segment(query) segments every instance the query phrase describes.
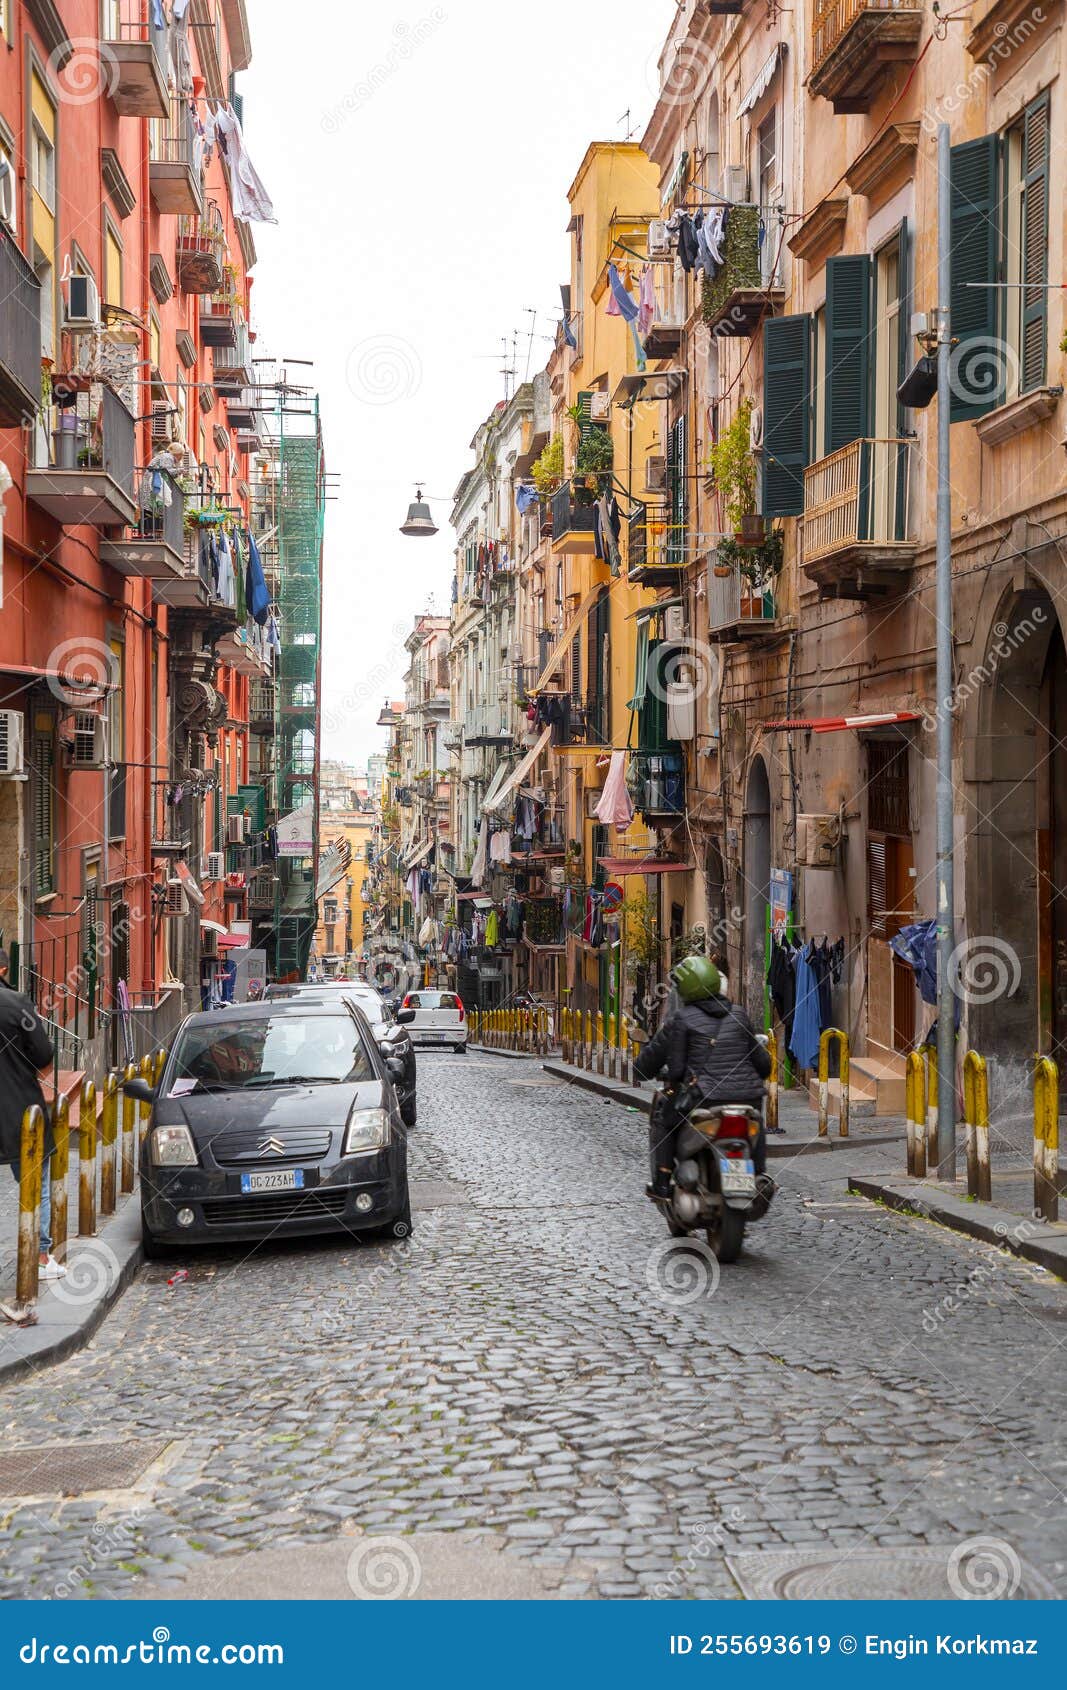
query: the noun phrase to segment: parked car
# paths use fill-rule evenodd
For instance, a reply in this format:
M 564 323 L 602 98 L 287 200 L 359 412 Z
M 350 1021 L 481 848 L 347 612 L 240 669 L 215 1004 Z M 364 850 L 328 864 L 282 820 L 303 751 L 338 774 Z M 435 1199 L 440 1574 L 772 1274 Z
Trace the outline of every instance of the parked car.
M 415 1049 L 407 1029 L 392 1018 L 380 994 L 364 982 L 314 982 L 270 985 L 265 996 L 271 1002 L 295 1001 L 305 1003 L 314 1001 L 326 1003 L 341 998 L 356 1005 L 366 1017 L 385 1058 L 395 1057 L 404 1064 L 404 1076 L 397 1083 L 397 1094 L 404 1126 L 415 1127 L 417 1120 L 417 1078 Z
M 465 1055 L 467 1047 L 468 1027 L 463 1002 L 454 992 L 420 989 L 406 994 L 397 1015 L 398 1022 L 407 1029 L 415 1046 L 445 1046 Z
M 399 1238 L 411 1231 L 405 1140 L 394 1088 L 403 1076 L 400 1061 L 384 1057 L 364 1014 L 342 999 L 336 1004 L 247 1004 L 190 1016 L 179 1028 L 158 1089 L 139 1079 L 126 1082 L 126 1094 L 153 1104 L 141 1155 L 141 1201 L 144 1248 L 149 1260 L 172 1253 L 177 1245 L 340 1231 L 357 1234 L 384 1230 Z

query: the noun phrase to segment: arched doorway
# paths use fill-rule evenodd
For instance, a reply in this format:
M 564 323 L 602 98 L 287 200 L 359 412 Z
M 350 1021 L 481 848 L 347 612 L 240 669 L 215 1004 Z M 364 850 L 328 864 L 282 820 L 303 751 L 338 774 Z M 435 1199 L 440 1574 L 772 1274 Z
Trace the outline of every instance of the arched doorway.
M 981 1052 L 1012 1064 L 1027 1065 L 1034 1048 L 1067 1059 L 1067 653 L 1054 604 L 1042 587 L 1013 594 L 998 610 L 978 677 L 975 743 L 967 751 L 974 807 L 969 819 L 966 864 L 966 933 L 960 938 L 970 1043 Z
M 769 904 L 771 859 L 771 805 L 768 773 L 763 757 L 757 756 L 752 760 L 747 787 L 744 826 L 744 849 L 743 868 L 745 925 L 744 964 L 744 1005 L 758 1027 L 763 1026 L 767 935 L 767 915 Z

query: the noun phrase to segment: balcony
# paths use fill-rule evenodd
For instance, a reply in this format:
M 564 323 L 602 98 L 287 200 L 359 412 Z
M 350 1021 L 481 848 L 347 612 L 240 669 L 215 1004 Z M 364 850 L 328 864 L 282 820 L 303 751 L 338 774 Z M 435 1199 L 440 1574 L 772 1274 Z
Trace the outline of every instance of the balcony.
M 154 600 L 178 611 L 210 612 L 210 620 L 219 627 L 228 624 L 231 629 L 236 626 L 237 616 L 236 609 L 223 603 L 217 593 L 207 557 L 201 552 L 199 525 L 197 524 L 185 531 L 182 572 L 175 577 L 156 581 L 153 591 Z
M 737 642 L 776 634 L 778 627 L 777 611 L 773 591 L 767 586 L 744 579 L 738 570 L 732 568 L 727 576 L 719 576 L 711 569 L 708 576 L 709 638 L 718 643 Z
M 566 482 L 552 496 L 552 546 L 555 553 L 596 555 L 594 495 L 584 483 Z
M 249 726 L 252 731 L 258 733 L 273 733 L 275 720 L 276 689 L 272 681 L 257 680 L 253 682 L 249 690 Z
M 223 291 L 202 296 L 200 302 L 199 326 L 201 345 L 215 349 L 236 350 L 238 343 L 238 301 L 235 293 Z M 224 283 L 229 275 L 228 270 L 224 275 Z
M 26 490 L 28 498 L 64 526 L 92 525 L 100 529 L 123 528 L 139 520 L 134 488 L 135 427 L 133 418 L 109 387 L 94 384 L 88 393 L 80 394 L 74 407 L 51 407 L 49 432 L 50 464 L 32 469 L 27 473 Z
M 101 62 L 108 70 L 101 77 L 119 116 L 165 120 L 170 113 L 166 69 L 169 59 L 168 30 L 153 27 L 152 23 L 143 21 L 146 10 L 143 0 L 105 0 Z M 149 20 L 152 10 L 150 5 L 147 9 Z
M 806 82 L 810 94 L 830 99 L 835 113 L 867 113 L 892 64 L 915 62 L 923 23 L 923 0 L 815 0 L 812 25 L 811 71 Z
M 254 379 L 248 325 L 242 321 L 237 323 L 234 344 L 216 346 L 213 356 L 213 375 L 217 395 L 229 402 L 240 401 L 244 390 L 250 386 Z M 203 335 L 203 316 L 200 329 Z
M 255 406 L 256 393 L 252 387 L 244 387 L 236 394 L 225 394 L 228 425 L 236 432 L 245 433 L 254 431 L 257 421 L 257 412 Z
M 654 588 L 677 585 L 680 573 L 686 567 L 687 529 L 684 523 L 671 524 L 669 508 L 659 505 L 641 505 L 628 521 L 628 577 L 631 582 Z
M 0 425 L 17 426 L 33 417 L 40 403 L 41 387 L 41 338 L 40 285 L 32 268 L 6 229 L 0 224 L 0 298 L 5 303 L 0 315 Z
M 640 753 L 633 758 L 634 777 L 631 789 L 633 793 L 635 807 L 646 822 L 665 821 L 685 815 L 685 785 L 684 758 L 680 748 L 669 750 Z
M 874 598 L 901 590 L 917 550 L 909 526 L 909 440 L 858 440 L 805 469 L 803 531 L 803 567 L 809 578 L 819 586 L 823 597 Z
M 726 225 L 723 266 L 714 278 L 705 280 L 703 290 L 703 314 L 705 323 L 718 338 L 741 338 L 753 335 L 764 317 L 783 305 L 784 297 L 780 276 L 764 274 L 765 259 L 759 240 L 760 213 L 755 208 L 743 207 L 732 210 Z M 768 235 L 769 257 L 774 260 Z
M 119 538 L 102 542 L 100 549 L 101 560 L 128 578 L 175 579 L 184 567 L 184 493 L 167 471 L 148 469 L 136 472 L 135 484 L 139 486 L 142 506 L 139 521 L 127 527 Z
M 523 937 L 530 948 L 547 949 L 562 949 L 566 943 L 566 933 L 561 900 L 556 898 L 526 899 L 524 906 L 524 922 Z
M 498 705 L 483 705 L 474 707 L 467 713 L 464 724 L 464 745 L 475 746 L 509 743 L 513 737 L 509 725 L 509 713 L 506 707 Z
M 222 228 L 204 221 L 197 228 L 180 234 L 177 242 L 175 268 L 178 285 L 183 293 L 211 294 L 222 286 L 225 246 Z
M 149 170 L 150 191 L 157 211 L 166 214 L 199 216 L 203 209 L 202 144 L 196 134 L 188 101 L 172 95 L 168 118 L 150 129 Z
M 646 357 L 656 360 L 663 360 L 674 356 L 680 349 L 683 330 L 681 322 L 665 316 L 661 317 L 657 316 L 653 321 L 643 339 L 643 347 Z

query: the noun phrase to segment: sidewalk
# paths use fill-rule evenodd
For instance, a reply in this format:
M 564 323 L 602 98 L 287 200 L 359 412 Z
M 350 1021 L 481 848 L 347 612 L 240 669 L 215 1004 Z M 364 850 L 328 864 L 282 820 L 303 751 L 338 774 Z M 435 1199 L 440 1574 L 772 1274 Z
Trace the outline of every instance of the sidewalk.
M 854 1117 L 850 1124 L 850 1136 L 846 1140 L 839 1137 L 836 1120 L 831 1117 L 829 1137 L 819 1138 L 817 1130 L 817 1115 L 810 1105 L 805 1088 L 798 1087 L 791 1091 L 781 1090 L 779 1094 L 779 1121 L 783 1132 L 767 1135 L 767 1158 L 784 1159 L 802 1154 L 823 1153 L 846 1150 L 853 1146 L 870 1146 L 900 1142 L 902 1167 L 904 1163 L 905 1125 L 903 1118 Z M 558 1079 L 592 1092 L 627 1107 L 649 1114 L 656 1088 L 645 1082 L 634 1086 L 566 1064 L 557 1058 L 542 1062 L 543 1070 Z
M 119 1198 L 115 1216 L 98 1219 L 98 1233 L 92 1238 L 77 1238 L 79 1159 L 72 1139 L 69 1174 L 69 1236 L 65 1279 L 39 1287 L 36 1326 L 18 1327 L 0 1316 L 0 1387 L 22 1374 L 58 1362 L 85 1345 L 132 1279 L 142 1261 L 139 1203 L 137 1194 Z M 15 1296 L 18 1218 L 18 1187 L 9 1169 L 0 1168 L 0 1301 L 11 1304 Z

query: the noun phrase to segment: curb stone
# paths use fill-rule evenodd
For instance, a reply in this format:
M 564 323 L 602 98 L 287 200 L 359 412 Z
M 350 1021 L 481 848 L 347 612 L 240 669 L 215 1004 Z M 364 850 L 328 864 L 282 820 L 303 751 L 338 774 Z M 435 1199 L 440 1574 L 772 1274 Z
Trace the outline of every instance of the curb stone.
M 848 1192 L 882 1203 L 897 1211 L 915 1212 L 921 1206 L 922 1216 L 951 1230 L 1033 1262 L 1067 1282 L 1067 1224 L 1044 1222 L 984 1203 L 978 1204 L 921 1180 L 903 1179 L 891 1182 L 852 1175 L 847 1180 Z M 1028 1226 L 1041 1236 L 1031 1238 L 1018 1238 L 1019 1229 Z

